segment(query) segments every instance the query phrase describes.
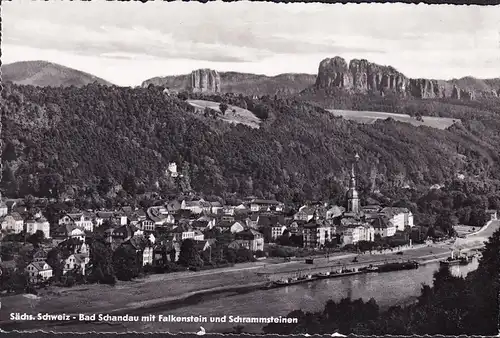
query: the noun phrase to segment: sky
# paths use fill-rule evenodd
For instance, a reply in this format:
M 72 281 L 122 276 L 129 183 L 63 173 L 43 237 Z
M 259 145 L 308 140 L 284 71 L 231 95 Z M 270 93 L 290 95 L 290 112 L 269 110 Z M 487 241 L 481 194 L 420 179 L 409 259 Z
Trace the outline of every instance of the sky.
M 321 60 L 328 57 L 341 56 L 348 61 L 354 58 L 367 60 L 384 65 L 391 65 L 409 77 L 441 79 L 449 79 L 470 76 L 481 78 L 500 77 L 500 7 L 474 6 L 391 4 L 334 4 L 306 3 L 286 4 L 246 2 L 223 3 L 218 1 L 205 4 L 194 2 L 109 2 L 102 0 L 86 2 L 16 0 L 2 3 L 2 63 L 31 60 L 46 60 L 93 74 L 118 85 L 134 86 L 151 77 L 184 74 L 200 68 L 272 75 L 283 73 L 303 73 L 316 74 Z

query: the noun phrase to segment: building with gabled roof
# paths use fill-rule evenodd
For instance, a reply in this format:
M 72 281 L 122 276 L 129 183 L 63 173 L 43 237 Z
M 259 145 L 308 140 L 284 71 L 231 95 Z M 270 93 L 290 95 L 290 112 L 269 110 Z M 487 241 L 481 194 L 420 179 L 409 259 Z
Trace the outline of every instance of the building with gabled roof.
M 1 229 L 6 231 L 8 233 L 14 233 L 16 234 L 22 232 L 24 229 L 24 220 L 18 212 L 12 212 L 12 213 L 5 216 L 0 220 Z
M 44 281 L 52 277 L 53 273 L 53 270 L 51 266 L 45 261 L 34 261 L 32 262 L 26 266 L 25 270 L 28 275 L 28 278 L 30 282 L 35 283 L 40 281 Z
M 38 231 L 42 231 L 44 233 L 44 237 L 46 238 L 50 238 L 51 237 L 50 230 L 50 225 L 48 221 L 43 216 L 36 219 L 28 220 L 26 223 L 26 232 L 29 234 L 34 234 Z
M 303 225 L 302 233 L 303 237 L 303 246 L 307 248 L 320 248 L 324 246 L 327 242 L 331 241 L 332 237 L 332 227 L 325 222 L 319 219 L 315 219 L 310 221 Z
M 396 227 L 388 217 L 384 215 L 379 215 L 379 216 L 372 219 L 370 223 L 373 227 L 376 235 L 378 235 L 381 237 L 391 237 L 395 235 L 396 231 Z
M 402 207 L 383 207 L 379 212 L 380 214 L 385 216 L 389 218 L 389 219 L 395 226 L 397 231 L 404 231 L 408 227 L 410 228 L 414 226 L 413 219 L 413 215 L 409 209 Z
M 142 236 L 134 236 L 120 245 L 125 246 L 129 246 L 137 253 L 139 261 L 141 262 L 142 266 L 149 265 L 153 265 L 153 244 L 146 237 Z
M 239 244 L 240 246 L 248 249 L 254 252 L 257 251 L 263 251 L 264 247 L 264 240 L 263 235 L 259 232 L 255 230 L 251 229 L 246 230 L 242 231 L 235 234 L 235 242 Z
M 234 221 L 219 221 L 221 222 L 217 223 L 216 227 L 220 228 L 223 231 L 229 231 L 232 233 L 237 233 L 242 231 L 246 228 L 240 222 Z
M 75 238 L 83 242 L 85 242 L 86 235 L 84 229 L 77 227 L 74 223 L 70 223 L 68 224 L 64 224 L 60 226 L 54 231 L 54 235 L 53 237 L 58 240 L 65 240 L 71 238 Z

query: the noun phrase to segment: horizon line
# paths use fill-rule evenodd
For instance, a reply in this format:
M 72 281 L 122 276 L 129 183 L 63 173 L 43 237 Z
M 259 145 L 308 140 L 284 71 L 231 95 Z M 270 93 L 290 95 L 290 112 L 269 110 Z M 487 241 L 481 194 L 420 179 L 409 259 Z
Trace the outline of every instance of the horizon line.
M 55 65 L 60 66 L 77 71 L 88 74 L 110 83 L 111 84 L 118 87 L 140 87 L 143 82 L 156 78 L 160 78 L 182 76 L 187 76 L 191 73 L 158 75 L 142 80 L 139 84 L 133 85 L 119 85 L 103 77 L 78 68 L 68 66 L 58 62 L 39 59 L 32 59 L 30 60 L 23 60 L 6 63 L 2 63 L 2 66 L 6 66 L 18 63 L 33 62 L 44 62 Z M 409 79 L 416 79 L 414 80 L 423 79 L 437 81 L 449 81 L 460 80 L 468 78 L 485 81 L 486 80 L 500 79 L 500 75 L 496 77 L 481 78 L 470 75 L 463 76 L 459 78 L 455 77 L 447 79 L 440 79 L 420 77 L 409 77 L 403 72 L 391 65 L 384 65 L 372 62 L 366 59 L 361 58 L 361 59 L 354 58 L 350 59 L 338 56 L 332 56 L 334 57 L 325 58 L 318 62 L 318 66 L 319 68 L 319 63 L 327 59 L 342 58 L 349 65 L 352 60 L 364 60 L 383 67 L 391 67 Z M 272 78 L 284 75 L 301 75 L 318 76 L 318 73 L 288 72 L 273 74 L 243 72 L 234 70 L 221 70 L 214 68 L 209 68 L 205 67 L 199 68 L 194 67 L 191 72 L 198 70 L 205 69 L 213 70 L 219 73 L 234 73 L 268 77 Z

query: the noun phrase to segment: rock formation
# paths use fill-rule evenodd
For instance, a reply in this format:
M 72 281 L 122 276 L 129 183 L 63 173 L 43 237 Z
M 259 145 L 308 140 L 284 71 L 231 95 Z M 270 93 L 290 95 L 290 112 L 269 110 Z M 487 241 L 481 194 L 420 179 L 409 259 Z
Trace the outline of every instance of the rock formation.
M 394 91 L 401 94 L 405 94 L 409 79 L 392 67 L 382 66 L 370 62 L 366 60 L 361 60 L 353 59 L 348 66 L 344 58 L 336 57 L 331 59 L 325 59 L 320 63 L 316 85 L 317 88 L 337 87 L 360 92 L 369 92 L 367 91 L 382 92 L 388 90 Z
M 424 99 L 439 98 L 453 98 L 463 100 L 474 100 L 477 94 L 473 87 L 466 86 L 458 86 L 451 81 L 446 81 L 426 79 L 412 79 L 407 77 L 392 67 L 388 66 L 382 66 L 363 59 L 353 59 L 349 64 L 341 57 L 323 59 L 319 65 L 318 74 L 315 85 L 316 89 L 341 88 L 349 91 L 365 93 L 369 92 L 376 93 L 383 95 L 387 92 L 392 92 L 403 96 L 407 96 Z M 488 93 L 480 92 L 481 96 L 490 96 L 496 94 L 491 89 Z
M 215 93 L 219 93 L 221 90 L 221 83 L 220 76 L 217 71 L 208 69 L 200 69 L 192 72 L 188 79 L 188 90 L 195 92 L 199 92 L 206 93 L 210 92 Z

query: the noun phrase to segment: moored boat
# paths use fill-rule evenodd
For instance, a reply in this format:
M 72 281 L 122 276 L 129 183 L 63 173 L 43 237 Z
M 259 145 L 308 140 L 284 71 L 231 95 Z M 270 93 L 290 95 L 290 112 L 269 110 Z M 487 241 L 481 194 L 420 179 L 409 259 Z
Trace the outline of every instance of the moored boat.
M 388 263 L 378 266 L 378 272 L 384 272 L 397 271 L 404 270 L 417 269 L 419 266 L 418 262 L 414 261 L 409 261 L 405 262 L 400 262 Z
M 321 279 L 324 278 L 329 278 L 331 274 L 330 272 L 322 272 L 318 273 L 314 276 Z

